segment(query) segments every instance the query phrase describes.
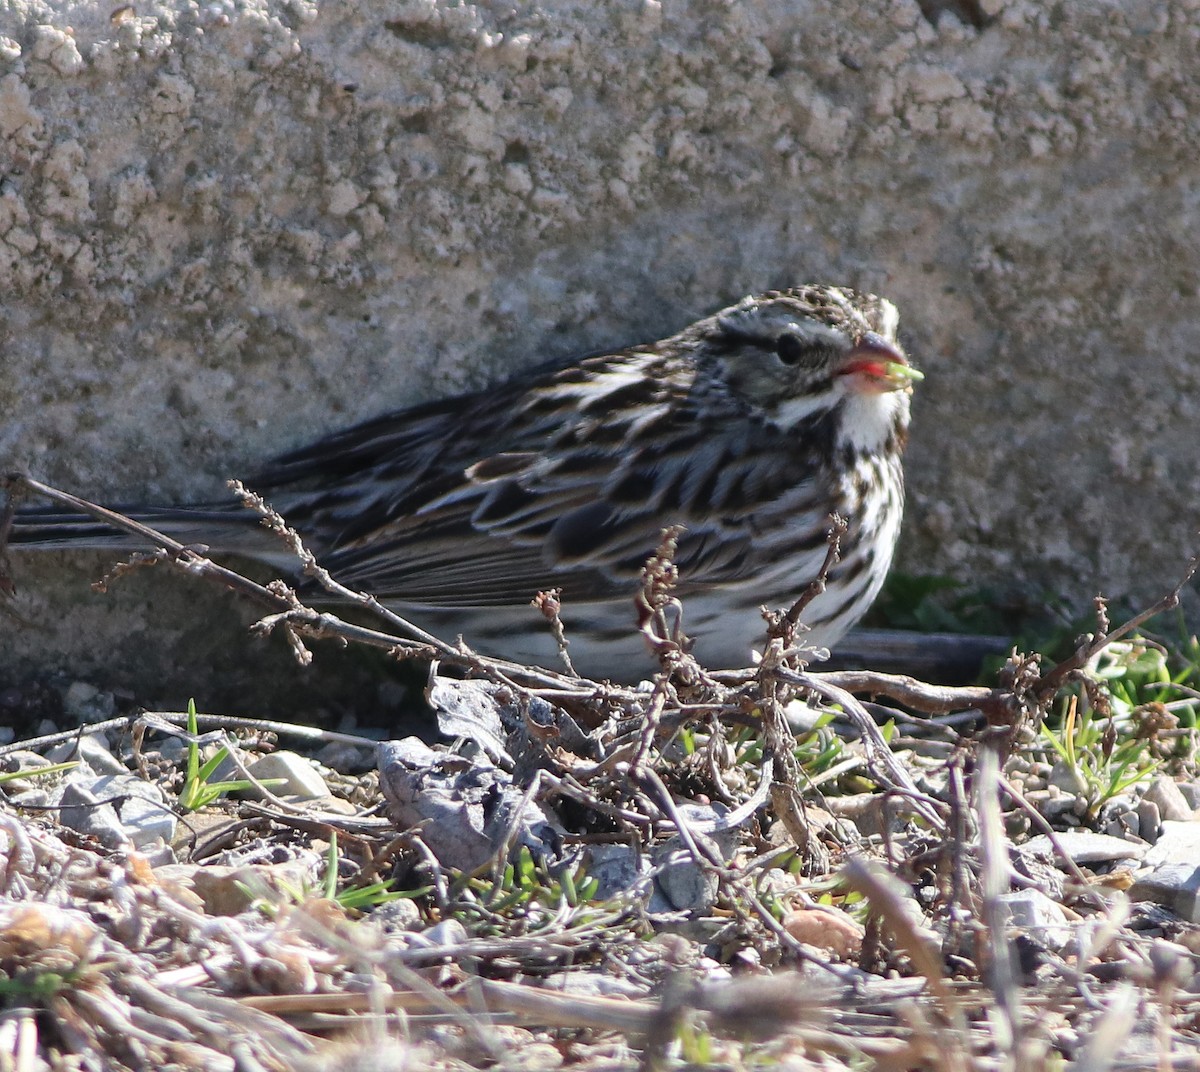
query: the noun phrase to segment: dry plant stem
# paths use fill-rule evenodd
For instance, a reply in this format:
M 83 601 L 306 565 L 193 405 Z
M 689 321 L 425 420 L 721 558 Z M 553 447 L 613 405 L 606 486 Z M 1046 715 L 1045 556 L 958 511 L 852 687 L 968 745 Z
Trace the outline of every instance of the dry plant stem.
M 500 1054 L 486 1030 L 489 1026 L 480 1015 L 468 1015 L 467 1010 L 479 1012 L 479 1002 L 471 1008 L 470 979 L 465 989 L 468 999 L 465 1006 L 458 1003 L 423 976 L 406 958 L 389 955 L 386 950 L 364 949 L 347 934 L 326 926 L 316 918 L 306 913 L 292 913 L 297 929 L 312 936 L 323 949 L 336 950 L 349 969 L 361 972 L 374 966 L 386 982 L 364 995 L 370 1003 L 368 1007 L 380 1012 L 386 1011 L 388 999 L 397 984 L 405 991 L 417 993 L 459 1027 L 493 1062 L 499 1059 Z M 462 962 L 462 956 L 438 957 L 433 961 Z
M 690 825 L 679 810 L 672 795 L 655 770 L 647 768 L 636 770 L 630 769 L 630 777 L 638 782 L 658 804 L 674 825 L 678 835 L 694 861 L 702 870 L 711 871 L 720 879 L 737 877 L 736 871 L 726 869 L 724 862 L 710 847 L 711 843 L 695 837 Z
M 14 816 L 0 810 L 0 829 L 8 838 L 8 847 L 3 867 L 0 871 L 0 891 L 7 895 L 13 894 L 22 883 L 21 875 L 32 874 L 36 866 L 37 858 L 33 845 L 23 825 Z
M 631 761 L 631 774 L 635 779 L 640 775 L 645 766 L 657 735 L 665 706 L 669 686 L 665 675 L 659 675 L 649 704 L 643 716 L 643 722 L 634 754 Z
M 493 856 L 491 879 L 496 886 L 500 885 L 506 863 L 519 831 L 522 819 L 530 805 L 542 791 L 542 770 L 536 770 L 533 775 L 522 797 L 520 805 L 516 808 L 503 834 L 496 842 L 496 850 Z
M 686 973 L 678 968 L 672 968 L 662 984 L 659 1004 L 645 1034 L 639 1072 L 660 1072 L 667 1067 L 669 1052 L 688 1018 L 691 994 L 694 989 Z
M 210 830 L 206 836 L 202 838 L 200 832 L 188 823 L 192 835 L 190 841 L 191 847 L 186 856 L 186 863 L 196 864 L 218 853 L 234 847 L 243 834 L 254 829 L 262 829 L 264 825 L 261 816 L 250 819 L 236 819 Z
M 919 792 L 907 770 L 896 760 L 877 725 L 860 703 L 851 693 L 828 682 L 820 675 L 780 668 L 777 673 L 786 681 L 811 690 L 831 701 L 840 705 L 862 735 L 867 761 L 873 776 L 886 788 L 894 789 L 908 798 L 911 808 L 936 830 L 944 831 L 945 823 L 941 815 L 944 805 Z
M 525 682 L 534 682 L 551 688 L 568 689 L 578 685 L 577 678 L 479 655 L 465 646 L 451 645 L 391 611 L 373 595 L 353 590 L 339 583 L 316 559 L 297 532 L 260 496 L 249 490 L 240 481 L 232 480 L 227 484 L 242 500 L 243 504 L 263 517 L 265 525 L 283 541 L 302 564 L 305 574 L 313 578 L 325 591 L 341 600 L 361 606 L 393 628 L 433 650 L 428 652 L 399 649 L 394 635 L 387 647 L 399 657 L 434 654 L 448 662 L 483 672 L 493 679 L 521 688 L 509 675 Z M 292 597 L 291 610 L 278 617 L 295 625 L 297 620 L 301 625 L 316 614 Z M 330 615 L 320 615 L 337 626 L 331 634 L 349 640 L 355 640 L 341 629 L 346 623 Z
M 1109 1000 L 1107 1006 L 1094 1016 L 1092 1032 L 1088 1035 L 1085 1047 L 1071 1067 L 1073 1072 L 1108 1072 L 1116 1065 L 1122 1050 L 1135 1030 L 1139 1004 L 1137 989 L 1132 984 L 1125 984 L 1116 990 Z
M 226 587 L 282 611 L 289 608 L 288 601 L 231 570 L 219 566 L 206 559 L 195 550 L 170 538 L 154 529 L 116 512 L 64 492 L 20 474 L 11 474 L 1 482 L 11 499 L 14 489 L 26 490 L 95 518 L 119 530 L 140 536 L 149 543 L 165 550 L 167 559 L 186 572 L 205 576 L 222 584 Z
M 617 999 L 577 994 L 563 994 L 509 982 L 473 978 L 466 984 L 451 992 L 436 991 L 436 997 L 425 991 L 392 990 L 383 997 L 384 1007 L 390 1011 L 401 1010 L 415 1014 L 445 1011 L 448 1005 L 456 1011 L 470 1008 L 480 996 L 492 1012 L 517 1013 L 520 1023 L 566 1028 L 588 1028 L 617 1031 L 638 1035 L 644 1034 L 656 1011 L 656 1003 L 644 1000 Z M 371 996 L 359 993 L 338 994 L 267 995 L 238 998 L 244 1007 L 285 1017 L 317 1012 L 350 1014 L 371 1011 Z
M 267 528 L 281 539 L 301 563 L 305 574 L 312 577 L 331 594 L 366 607 L 393 626 L 408 634 L 414 639 L 436 650 L 444 657 L 461 656 L 461 651 L 388 610 L 373 596 L 354 591 L 341 585 L 319 564 L 298 533 L 288 525 L 283 517 L 266 503 L 262 497 L 246 488 L 240 481 L 230 480 L 226 484 L 242 501 L 246 508 L 260 514 Z M 283 617 L 302 608 L 296 600 L 284 610 Z
M 941 1042 L 945 1047 L 946 1068 L 961 1072 L 966 1072 L 968 1066 L 966 1056 L 962 1051 L 962 1044 L 969 1036 L 962 1006 L 944 974 L 940 953 L 931 937 L 918 930 L 904 904 L 906 893 L 895 878 L 875 865 L 870 865 L 857 858 L 852 858 L 843 869 L 842 876 L 848 885 L 868 899 L 872 910 L 882 916 L 884 922 L 919 974 L 923 976 L 943 1015 L 951 1026 L 951 1031 L 940 1032 Z
M 1057 833 L 1049 823 L 1002 774 L 997 773 L 997 784 L 1014 803 L 1024 811 L 1031 821 L 1048 839 L 1061 860 L 1065 869 L 1078 884 L 1080 894 L 1088 899 L 1095 907 L 1103 909 L 1107 907 L 1107 902 L 1095 889 L 1062 844 Z
M 976 900 L 973 896 L 970 866 L 968 856 L 974 840 L 975 825 L 972 821 L 963 773 L 963 756 L 959 754 L 952 757 L 948 765 L 948 791 L 950 810 L 944 856 L 950 871 L 950 888 L 947 907 L 948 931 L 945 945 L 950 949 L 961 951 L 966 947 L 964 932 L 978 916 Z
M 119 567 L 97 585 L 103 590 L 109 578 L 115 579 L 131 569 L 163 561 L 187 574 L 214 582 L 265 607 L 272 612 L 255 627 L 264 633 L 282 625 L 298 661 L 305 664 L 312 659 L 298 637 L 356 642 L 404 655 L 423 654 L 405 646 L 407 641 L 394 635 L 347 623 L 336 616 L 303 606 L 289 588 L 277 583 L 266 587 L 214 562 L 189 547 L 133 519 L 20 474 L 12 474 L 0 482 L 11 502 L 14 491 L 26 490 L 142 538 L 161 551 Z M 307 569 L 325 589 L 341 599 L 367 608 L 405 636 L 436 651 L 444 660 L 488 673 L 505 672 L 552 688 L 573 682 L 570 677 L 485 657 L 447 643 L 388 610 L 373 597 L 343 587 L 321 568 L 293 530 L 289 529 L 278 514 L 235 481 L 229 484 L 241 493 L 244 501 L 264 516 L 270 528 L 282 536 Z
M 784 620 L 789 632 L 784 636 L 785 644 L 790 648 L 796 627 L 800 624 L 803 613 L 812 602 L 826 590 L 829 574 L 840 559 L 841 551 L 841 540 L 848 532 L 848 522 L 837 513 L 831 513 L 828 519 L 830 527 L 826 536 L 827 546 L 826 555 L 816 577 L 806 588 L 785 614 Z
M 771 797 L 774 809 L 794 843 L 806 856 L 810 856 L 810 835 L 799 784 L 803 777 L 803 771 L 793 752 L 794 738 L 784 714 L 784 701 L 790 698 L 790 692 L 781 688 L 792 659 L 798 653 L 794 649 L 797 628 L 802 614 L 809 604 L 826 589 L 829 573 L 840 558 L 840 540 L 847 530 L 846 522 L 835 513 L 829 516 L 830 527 L 826 539 L 826 554 L 817 575 L 787 612 L 783 616 L 763 610 L 767 626 L 767 640 L 756 676 L 757 700 L 761 710 L 764 748 L 772 762 Z
M 242 801 L 239 806 L 242 814 L 249 817 L 268 820 L 293 829 L 304 831 L 326 840 L 331 833 L 336 833 L 342 842 L 364 847 L 377 842 L 378 838 L 394 830 L 394 824 L 386 819 L 360 815 L 348 816 L 337 813 L 308 812 L 299 814 L 294 810 L 286 811 L 268 806 L 255 801 Z
M 189 715 L 181 712 L 145 712 L 140 714 L 112 718 L 83 727 L 19 741 L 0 747 L 0 758 L 12 752 L 20 750 L 36 750 L 76 738 L 83 732 L 90 734 L 120 729 L 135 731 L 141 723 L 152 729 L 186 727 Z M 235 716 L 208 714 L 196 714 L 198 727 L 209 726 L 226 729 L 249 729 L 291 736 L 317 743 L 343 743 L 374 749 L 379 742 L 371 738 L 324 730 L 315 727 Z
M 4 1043 L 0 1043 L 0 1053 L 11 1054 L 11 1067 L 19 1072 L 24 1072 L 39 1067 L 36 1058 L 38 1047 L 38 1030 L 34 1009 L 14 1010 L 5 1017 L 10 1026 L 7 1032 L 8 1036 Z
M 812 674 L 821 680 L 851 693 L 887 697 L 915 710 L 931 716 L 947 715 L 976 709 L 985 710 L 990 706 L 1003 703 L 1008 695 L 1005 691 L 981 686 L 943 686 L 928 684 L 905 675 L 895 675 L 866 671 L 825 671 Z
M 641 829 L 652 825 L 653 820 L 644 814 L 601 800 L 586 788 L 574 775 L 569 772 L 560 777 L 543 769 L 540 773 L 542 782 L 546 785 L 549 794 L 549 789 L 559 795 L 575 801 L 593 810 L 599 815 L 612 819 L 625 829 Z M 601 773 L 598 768 L 595 773 Z
M 838 975 L 838 969 L 821 958 L 811 956 L 795 938 L 782 926 L 738 868 L 727 868 L 722 860 L 709 849 L 709 843 L 698 839 L 694 836 L 689 824 L 680 812 L 671 794 L 655 771 L 643 767 L 638 780 L 648 786 L 671 820 L 681 840 L 698 867 L 713 874 L 730 895 L 730 901 L 736 914 L 745 922 L 750 922 L 742 904 L 748 904 L 763 926 L 774 936 L 781 946 L 802 960 L 808 960 Z M 764 767 L 762 778 L 768 776 Z M 777 787 L 772 784 L 772 796 Z
M 449 884 L 440 864 L 430 848 L 421 837 L 418 829 L 399 836 L 406 837 L 408 846 L 421 858 L 423 871 L 428 873 L 429 880 L 433 885 L 434 900 L 439 912 L 444 917 L 449 910 Z
M 574 667 L 568 651 L 569 644 L 560 615 L 561 607 L 561 588 L 555 588 L 547 591 L 539 592 L 533 600 L 531 605 L 540 610 L 548 622 L 557 647 L 559 656 L 568 675 L 573 678 L 581 677 Z
M 803 771 L 793 752 L 794 737 L 786 721 L 780 699 L 780 640 L 768 641 L 758 675 L 758 698 L 761 710 L 764 751 L 771 757 L 772 768 L 770 793 L 773 807 L 795 845 L 806 853 L 810 835 L 799 784 L 803 777 Z
M 356 885 L 368 885 L 378 881 L 386 881 L 385 870 L 395 864 L 402 849 L 409 843 L 404 835 L 400 834 L 392 837 L 384 842 L 364 840 L 360 846 L 363 858 L 359 871 L 355 879 Z
M 1191 558 L 1182 577 L 1176 586 L 1156 603 L 1128 620 L 1111 632 L 1104 632 L 1103 627 L 1107 620 L 1106 612 L 1100 616 L 1100 631 L 1088 641 L 1080 645 L 1074 654 L 1061 662 L 1039 678 L 1034 687 L 1035 695 L 1043 702 L 1054 695 L 1072 673 L 1083 668 L 1092 658 L 1113 642 L 1129 634 L 1157 615 L 1173 609 L 1179 605 L 1181 593 L 1200 569 L 1200 554 Z
M 999 800 L 999 759 L 992 749 L 986 748 L 981 751 L 974 779 L 980 844 L 982 920 L 990 939 L 991 960 L 985 971 L 995 1000 L 993 1027 L 997 1034 L 997 1050 L 1003 1054 L 1010 1072 L 1022 1072 L 1014 1063 L 1022 1051 L 1020 997 L 1013 960 L 1013 947 L 1006 932 L 1007 914 L 1000 897 L 1008 891 L 1010 870 Z
M 680 525 L 666 527 L 661 531 L 659 544 L 643 566 L 640 584 L 634 596 L 639 629 L 653 652 L 659 657 L 665 671 L 669 670 L 670 658 L 682 651 L 685 639 L 681 629 L 681 606 L 672 594 L 678 580 L 678 570 L 674 562 L 678 539 L 684 530 Z M 676 610 L 675 628 L 667 621 L 666 610 L 669 606 Z

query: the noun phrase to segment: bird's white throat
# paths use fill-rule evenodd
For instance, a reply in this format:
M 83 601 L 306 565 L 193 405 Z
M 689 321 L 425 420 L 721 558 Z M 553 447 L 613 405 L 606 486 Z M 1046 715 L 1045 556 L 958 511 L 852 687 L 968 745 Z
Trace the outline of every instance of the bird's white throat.
M 909 392 L 902 390 L 878 393 L 870 392 L 854 392 L 847 395 L 844 402 L 843 417 L 839 429 L 839 438 L 841 443 L 865 454 L 879 452 L 899 430 L 907 427 L 909 416 Z

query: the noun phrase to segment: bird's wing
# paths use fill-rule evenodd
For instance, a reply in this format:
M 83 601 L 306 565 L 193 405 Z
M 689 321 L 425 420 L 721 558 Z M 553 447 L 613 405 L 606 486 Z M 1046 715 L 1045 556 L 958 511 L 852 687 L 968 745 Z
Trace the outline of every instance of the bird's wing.
M 736 567 L 749 533 L 744 528 L 721 531 L 712 522 L 661 516 L 647 504 L 617 503 L 605 495 L 602 486 L 563 480 L 534 462 L 526 472 L 480 483 L 466 479 L 458 489 L 432 502 L 419 513 L 395 521 L 330 554 L 325 562 L 342 583 L 388 598 L 441 607 L 512 605 L 528 601 L 537 591 L 558 586 L 564 588 L 564 598 L 577 602 L 610 599 L 630 592 L 645 561 L 659 543 L 662 528 L 673 523 L 688 524 L 683 554 L 694 549 L 686 564 L 689 580 L 700 581 L 699 567 L 720 575 L 722 565 Z
M 667 525 L 684 525 L 677 561 L 687 588 L 733 579 L 752 569 L 758 510 L 796 484 L 791 448 L 777 431 L 753 422 L 729 397 L 697 397 L 694 366 L 647 348 L 587 360 L 562 372 L 371 422 L 279 460 L 258 484 L 302 533 L 313 532 L 320 559 L 342 583 L 383 598 L 436 607 L 497 606 L 526 603 L 537 591 L 561 585 L 565 599 L 581 602 L 616 598 L 629 593 Z M 307 482 L 316 490 L 292 491 Z
M 652 434 L 641 435 L 636 443 L 596 441 L 563 449 L 495 454 L 454 474 L 455 479 L 428 481 L 419 490 L 432 492 L 386 523 L 341 544 L 326 563 L 344 583 L 389 598 L 443 607 L 512 605 L 529 599 L 539 590 L 561 585 L 566 599 L 580 602 L 615 598 L 629 593 L 668 525 L 684 526 L 676 560 L 683 577 L 683 590 L 737 578 L 756 567 L 754 543 L 761 520 L 755 515 L 793 481 L 786 469 L 787 460 L 696 419 L 663 410 Z

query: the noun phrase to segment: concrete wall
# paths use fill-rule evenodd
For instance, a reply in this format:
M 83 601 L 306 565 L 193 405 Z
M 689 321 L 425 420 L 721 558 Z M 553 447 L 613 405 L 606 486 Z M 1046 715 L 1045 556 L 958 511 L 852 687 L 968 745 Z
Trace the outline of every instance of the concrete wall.
M 888 295 L 900 306 L 910 352 L 928 377 L 916 396 L 902 568 L 1088 600 L 1095 591 L 1140 598 L 1161 592 L 1195 546 L 1200 497 L 1200 5 L 1196 0 L 1034 3 L 1023 0 L 794 0 L 456 5 L 438 0 L 147 2 L 126 6 L 0 0 L 0 463 L 101 499 L 174 500 L 214 495 L 223 480 L 326 430 L 558 356 L 658 337 L 748 292 L 810 280 L 848 283 Z M 260 666 L 235 629 L 213 633 L 184 582 L 140 578 L 115 599 L 86 592 L 95 559 L 18 566 L 23 624 L 0 622 L 0 679 L 63 664 L 129 681 L 193 682 L 186 658 L 209 645 L 230 666 Z

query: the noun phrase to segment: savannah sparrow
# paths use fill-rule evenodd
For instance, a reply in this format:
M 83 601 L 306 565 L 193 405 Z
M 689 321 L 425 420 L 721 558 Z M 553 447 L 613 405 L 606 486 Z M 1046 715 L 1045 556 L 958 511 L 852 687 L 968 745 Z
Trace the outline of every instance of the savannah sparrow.
M 835 511 L 850 523 L 827 588 L 806 610 L 806 643 L 831 646 L 864 614 L 884 582 L 899 531 L 903 504 L 902 454 L 907 431 L 913 371 L 896 339 L 897 313 L 890 301 L 842 288 L 813 285 L 746 298 L 664 340 L 533 372 L 491 389 L 410 408 L 343 431 L 282 457 L 246 484 L 262 494 L 303 536 L 320 560 L 344 585 L 371 592 L 427 629 L 463 639 L 483 652 L 553 667 L 557 645 L 530 600 L 540 589 L 562 588 L 562 616 L 576 666 L 585 674 L 629 679 L 652 668 L 644 640 L 637 634 L 634 598 L 641 570 L 667 525 L 683 526 L 676 559 L 687 632 L 702 663 L 711 667 L 743 665 L 765 634 L 760 606 L 787 606 L 816 575 L 824 559 L 829 515 Z M 274 562 L 286 551 L 236 503 L 125 510 L 186 543 Z M 130 541 L 93 521 L 57 513 L 21 511 L 12 533 L 13 547 L 127 547 Z

